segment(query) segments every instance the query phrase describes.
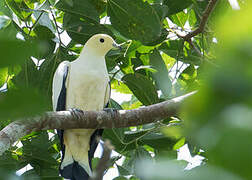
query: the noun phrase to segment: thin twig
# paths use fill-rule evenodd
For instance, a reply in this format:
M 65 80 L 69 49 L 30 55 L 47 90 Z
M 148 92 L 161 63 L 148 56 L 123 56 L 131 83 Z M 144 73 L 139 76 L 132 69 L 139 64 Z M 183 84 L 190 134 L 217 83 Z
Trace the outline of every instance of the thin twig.
M 102 180 L 104 173 L 109 167 L 110 156 L 112 151 L 114 148 L 111 144 L 109 140 L 106 140 L 103 145 L 103 154 L 101 158 L 94 171 L 93 176 L 88 179 L 91 180 Z
M 192 48 L 193 49 L 194 49 L 197 54 L 201 57 L 203 57 L 203 55 L 202 55 L 200 50 L 194 45 L 191 39 L 190 39 L 187 41 Z
M 120 72 L 120 69 L 119 69 L 115 72 L 114 72 L 110 80 L 110 83 L 112 81 L 118 72 Z
M 60 43 L 59 46 L 61 46 L 63 44 L 61 40 L 60 33 L 58 29 L 59 27 L 57 23 L 56 18 L 54 15 L 53 11 L 51 9 L 50 11 L 52 16 L 56 29 Z
M 220 67 L 219 66 L 206 58 L 205 57 L 202 53 L 201 55 L 201 52 L 194 44 L 191 39 L 187 41 L 189 44 L 195 51 L 203 60 L 216 67 Z
M 34 23 L 30 28 L 29 26 L 29 32 L 28 34 L 29 36 L 32 30 L 37 24 L 40 19 L 45 11 L 42 11 L 39 15 L 35 22 Z
M 64 47 L 64 45 L 61 40 L 59 29 L 58 29 L 59 27 L 56 20 L 56 17 L 55 17 L 53 12 L 51 8 L 50 10 L 51 14 L 56 28 L 56 31 L 58 35 L 59 41 L 59 45 L 58 50 L 57 48 L 55 55 L 56 53 L 55 57 L 52 70 L 50 76 L 49 84 L 48 85 L 47 94 L 49 93 L 51 85 L 50 87 L 50 85 L 52 82 L 54 69 L 55 69 L 57 59 L 58 59 L 59 52 L 61 48 L 62 44 Z

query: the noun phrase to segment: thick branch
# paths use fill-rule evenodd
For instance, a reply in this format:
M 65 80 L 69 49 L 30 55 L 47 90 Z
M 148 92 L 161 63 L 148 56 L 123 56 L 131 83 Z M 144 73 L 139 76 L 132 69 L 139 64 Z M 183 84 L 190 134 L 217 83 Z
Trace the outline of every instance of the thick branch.
M 161 120 L 168 117 L 175 116 L 182 102 L 188 97 L 194 94 L 196 92 L 192 92 L 182 96 L 156 104 L 132 110 L 120 110 L 113 113 L 108 113 L 104 111 L 87 111 L 72 113 L 69 111 L 47 112 L 43 115 L 19 120 L 13 122 L 0 131 L 0 155 L 4 152 L 16 141 L 20 138 L 34 131 L 46 130 L 53 129 L 79 129 L 81 128 L 86 129 L 109 128 L 117 128 L 133 126 L 141 125 Z

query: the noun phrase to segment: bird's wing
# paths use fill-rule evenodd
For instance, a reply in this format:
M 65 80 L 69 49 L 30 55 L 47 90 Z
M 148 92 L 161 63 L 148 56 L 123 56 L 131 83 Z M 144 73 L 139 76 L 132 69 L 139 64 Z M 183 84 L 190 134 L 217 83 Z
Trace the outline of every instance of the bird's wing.
M 53 110 L 56 111 L 66 110 L 66 92 L 67 90 L 66 85 L 68 77 L 69 68 L 70 66 L 70 62 L 68 61 L 65 61 L 61 62 L 56 70 L 56 71 L 53 78 L 52 91 L 52 98 Z M 63 142 L 63 136 L 64 130 L 57 130 L 57 133 L 59 137 L 61 147 L 62 155 L 61 163 L 64 158 L 65 154 L 65 146 Z M 68 174 L 64 176 L 72 176 Z M 60 169 L 59 167 L 59 169 L 62 175 L 62 173 Z M 69 171 L 70 173 L 73 171 Z
M 64 61 L 60 63 L 54 75 L 53 79 L 52 92 L 52 96 L 53 110 L 56 111 L 65 110 L 66 96 L 66 85 L 68 70 L 70 63 L 69 61 Z
M 111 94 L 111 86 L 110 81 L 109 81 L 107 86 L 105 94 L 104 103 L 105 108 L 109 107 L 108 106 L 109 101 Z

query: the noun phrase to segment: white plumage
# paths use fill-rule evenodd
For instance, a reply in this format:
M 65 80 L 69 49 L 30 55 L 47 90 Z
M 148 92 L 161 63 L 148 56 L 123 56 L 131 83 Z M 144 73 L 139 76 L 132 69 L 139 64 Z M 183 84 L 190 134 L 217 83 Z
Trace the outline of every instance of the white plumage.
M 72 62 L 64 61 L 58 66 L 53 79 L 53 94 L 52 98 L 54 111 L 56 111 L 59 98 L 62 89 L 63 77 L 67 67 L 68 67 L 68 74 L 65 82 L 66 92 L 66 109 L 74 108 L 82 110 L 102 110 L 107 103 L 108 102 L 110 93 L 109 78 L 105 62 L 105 55 L 115 44 L 114 40 L 109 35 L 99 34 L 90 38 L 85 45 L 78 59 Z M 64 136 L 63 136 L 65 148 L 65 155 L 60 168 L 62 169 L 75 161 L 90 175 L 92 173 L 90 168 L 88 159 L 89 143 L 90 138 L 94 130 L 92 129 L 72 129 L 64 131 Z

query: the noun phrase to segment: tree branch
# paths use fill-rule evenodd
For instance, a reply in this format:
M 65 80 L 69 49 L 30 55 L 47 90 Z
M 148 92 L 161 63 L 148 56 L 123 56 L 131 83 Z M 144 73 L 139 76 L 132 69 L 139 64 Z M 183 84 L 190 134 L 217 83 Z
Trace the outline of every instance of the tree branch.
M 185 35 L 186 36 L 181 35 L 175 31 L 175 33 L 178 37 L 183 39 L 183 40 L 188 42 L 192 49 L 194 49 L 197 54 L 201 57 L 204 58 L 200 51 L 193 43 L 192 38 L 197 35 L 204 32 L 204 30 L 210 15 L 213 10 L 215 6 L 218 1 L 219 0 L 209 0 L 209 2 L 206 8 L 203 13 L 199 26 L 193 31 L 192 31 Z M 210 61 L 206 59 L 203 60 L 205 60 L 212 65 L 219 67 Z
M 109 128 L 117 128 L 134 126 L 141 125 L 158 121 L 163 119 L 169 117 L 176 115 L 180 106 L 183 101 L 197 92 L 192 92 L 185 95 L 169 100 L 156 104 L 131 110 L 120 110 L 113 113 L 108 113 L 104 111 L 87 111 L 71 113 L 70 111 L 47 112 L 40 116 L 23 119 L 18 120 L 11 123 L 0 131 L 0 155 L 6 151 L 12 144 L 20 138 L 34 131 L 46 130 L 53 129 L 79 129 L 81 128 L 86 129 Z
M 186 41 L 192 40 L 191 39 L 191 38 L 203 32 L 204 30 L 209 17 L 215 6 L 218 1 L 219 0 L 210 0 L 204 12 L 203 13 L 201 21 L 199 26 L 198 27 L 198 28 L 184 36 L 179 36 L 181 37 Z
M 93 174 L 93 177 L 89 178 L 89 180 L 102 180 L 103 178 L 104 173 L 109 167 L 110 156 L 112 151 L 115 148 L 111 145 L 110 140 L 109 142 L 108 140 L 104 142 L 103 147 L 103 153 L 101 159 L 100 158 L 99 162 L 96 167 Z

